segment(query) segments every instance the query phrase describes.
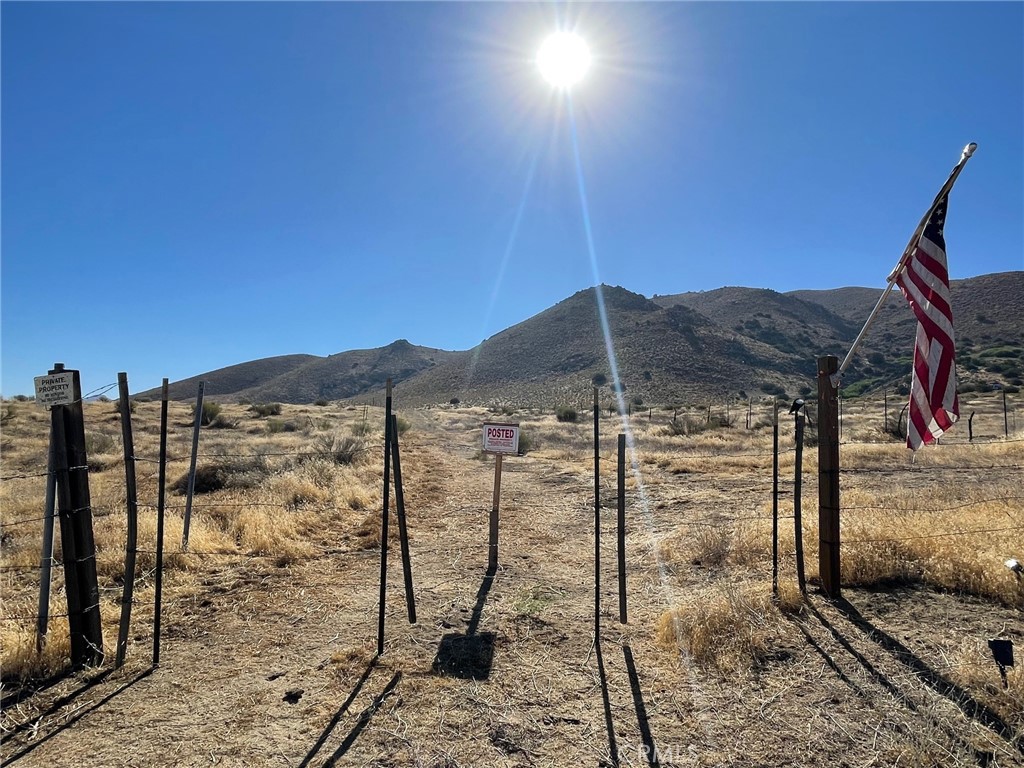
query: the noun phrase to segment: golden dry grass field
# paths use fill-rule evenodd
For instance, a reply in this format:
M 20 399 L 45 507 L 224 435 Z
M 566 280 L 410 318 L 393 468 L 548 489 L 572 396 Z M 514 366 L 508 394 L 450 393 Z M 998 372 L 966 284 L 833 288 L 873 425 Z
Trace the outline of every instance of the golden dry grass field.
M 542 411 L 497 413 L 480 408 L 395 409 L 406 421 L 401 450 L 418 623 L 407 622 L 397 532 L 392 516 L 385 654 L 376 659 L 383 433 L 381 408 L 285 405 L 279 415 L 260 416 L 244 405 L 223 405 L 222 428 L 203 428 L 189 552 L 181 552 L 184 496 L 174 490 L 187 471 L 192 419 L 190 405 L 171 402 L 161 664 L 152 668 L 159 402 L 138 403 L 133 416 L 141 510 L 134 612 L 126 665 L 112 670 L 124 566 L 126 496 L 119 419 L 114 403 L 85 403 L 106 662 L 102 668 L 66 674 L 68 642 L 61 568 L 54 567 L 51 632 L 40 656 L 35 641 L 48 415 L 32 402 L 4 402 L 0 464 L 0 650 L 3 670 L 2 759 L 8 765 L 197 766 L 655 766 L 1024 766 L 1024 584 L 1003 562 L 1024 556 L 1024 425 L 1013 420 L 1022 402 L 1013 394 L 1004 439 L 1002 401 L 989 393 L 964 399 L 962 413 L 975 412 L 973 445 L 966 440 L 966 423 L 915 457 L 884 432 L 881 401 L 844 402 L 841 472 L 844 601 L 830 602 L 817 594 L 817 449 L 808 445 L 803 454 L 803 539 L 810 587 L 805 601 L 795 585 L 793 417 L 781 414 L 779 599 L 771 591 L 771 406 L 756 404 L 747 430 L 745 406 L 638 411 L 628 420 L 632 449 L 626 480 L 628 624 L 619 624 L 615 555 L 615 451 L 622 420 L 603 412 L 600 454 L 602 510 L 601 643 L 594 644 L 594 491 L 592 415 L 567 424 Z M 503 462 L 499 570 L 487 578 L 487 525 L 494 461 L 479 451 L 481 423 L 490 418 L 520 421 L 531 450 Z M 1003 685 L 986 643 L 996 637 L 1015 641 L 1017 661 Z

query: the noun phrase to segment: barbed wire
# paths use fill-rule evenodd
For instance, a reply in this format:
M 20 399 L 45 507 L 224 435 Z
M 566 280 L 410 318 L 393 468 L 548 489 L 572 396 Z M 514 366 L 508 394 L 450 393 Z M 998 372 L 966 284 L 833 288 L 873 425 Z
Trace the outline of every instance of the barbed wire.
M 1024 465 L 1019 464 L 963 465 L 935 465 L 915 464 L 895 467 L 879 467 L 839 468 L 840 472 L 845 474 L 868 473 L 884 473 L 938 471 L 990 470 L 999 469 L 1024 470 Z
M 1017 525 L 1007 527 L 983 529 L 971 529 L 959 531 L 954 531 L 899 537 L 869 538 L 867 539 L 844 539 L 843 544 L 866 543 L 895 542 L 919 539 L 936 538 L 950 536 L 965 536 L 985 533 L 1004 532 L 1014 530 L 1024 530 L 1024 526 Z
M 946 512 L 989 503 L 1017 501 L 1024 500 L 1024 495 L 1005 496 L 974 500 L 950 506 L 925 508 L 917 507 L 902 507 L 891 505 L 841 505 L 841 511 L 880 510 L 899 513 L 925 513 Z

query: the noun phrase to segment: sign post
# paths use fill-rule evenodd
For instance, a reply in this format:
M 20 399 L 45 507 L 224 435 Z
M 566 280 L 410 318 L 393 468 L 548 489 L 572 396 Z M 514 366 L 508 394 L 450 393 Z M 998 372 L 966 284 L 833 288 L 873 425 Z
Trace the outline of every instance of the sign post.
M 518 450 L 520 429 L 518 424 L 508 423 L 484 423 L 483 428 L 483 452 L 495 454 L 495 474 L 493 496 L 489 524 L 489 548 L 488 573 L 496 573 L 498 558 L 498 532 L 499 506 L 502 459 L 504 454 L 517 454 Z

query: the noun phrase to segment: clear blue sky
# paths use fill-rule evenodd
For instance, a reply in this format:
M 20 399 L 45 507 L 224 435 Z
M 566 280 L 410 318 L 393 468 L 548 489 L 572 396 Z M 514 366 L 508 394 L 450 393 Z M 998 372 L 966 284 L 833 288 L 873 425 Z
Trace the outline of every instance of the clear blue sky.
M 946 233 L 953 278 L 1024 268 L 1024 3 L 696 3 L 564 5 L 495 3 L 2 3 L 2 393 L 26 393 L 56 359 L 81 369 L 86 390 L 109 383 L 124 369 L 134 391 L 258 357 L 295 353 L 325 354 L 384 345 L 399 337 L 427 346 L 462 350 L 592 284 L 565 104 L 540 77 L 532 60 L 544 37 L 559 24 L 574 27 L 591 47 L 595 65 L 573 96 L 600 279 L 648 295 L 739 285 L 785 290 L 883 284 L 917 222 L 969 140 L 980 145 L 952 195 Z

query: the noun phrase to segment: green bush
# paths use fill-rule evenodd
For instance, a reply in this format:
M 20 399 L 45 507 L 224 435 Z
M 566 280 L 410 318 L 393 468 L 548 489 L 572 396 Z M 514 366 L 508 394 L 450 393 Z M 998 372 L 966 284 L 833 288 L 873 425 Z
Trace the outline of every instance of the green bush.
M 280 403 L 266 403 L 264 404 L 254 404 L 249 408 L 259 417 L 263 417 L 281 415 L 282 407 Z
M 200 422 L 201 426 L 210 426 L 221 413 L 222 408 L 220 404 L 212 401 L 204 401 L 202 407 L 202 412 Z M 193 404 L 192 409 L 193 419 L 195 416 L 195 407 Z M 132 401 L 133 409 L 134 411 L 134 401 Z
M 352 425 L 351 430 L 354 435 L 359 436 L 364 436 L 372 433 L 375 428 L 369 421 L 361 421 Z
M 324 407 L 329 405 L 329 401 L 325 398 L 318 398 L 313 404 L 320 407 Z
M 529 452 L 536 449 L 538 446 L 538 442 L 527 433 L 521 430 L 520 432 L 518 446 L 518 455 L 523 456 Z
M 319 436 L 316 442 L 317 453 L 339 465 L 352 465 L 362 460 L 367 454 L 367 448 L 364 441 L 358 438 L 350 436 L 337 436 L 329 434 Z
M 606 375 L 602 373 L 597 373 L 592 378 L 592 382 L 595 387 L 600 387 L 605 385 L 608 380 Z
M 459 397 L 454 397 L 450 399 L 449 403 L 452 405 L 459 405 L 461 401 Z
M 411 423 L 399 416 L 396 419 L 396 423 L 397 431 L 399 435 L 405 434 L 411 427 Z
M 560 406 L 556 408 L 555 414 L 558 422 L 576 422 L 578 418 L 577 410 L 568 406 Z
M 228 418 L 222 414 L 218 414 L 210 423 L 208 426 L 212 429 L 232 429 L 237 427 L 238 423 Z

